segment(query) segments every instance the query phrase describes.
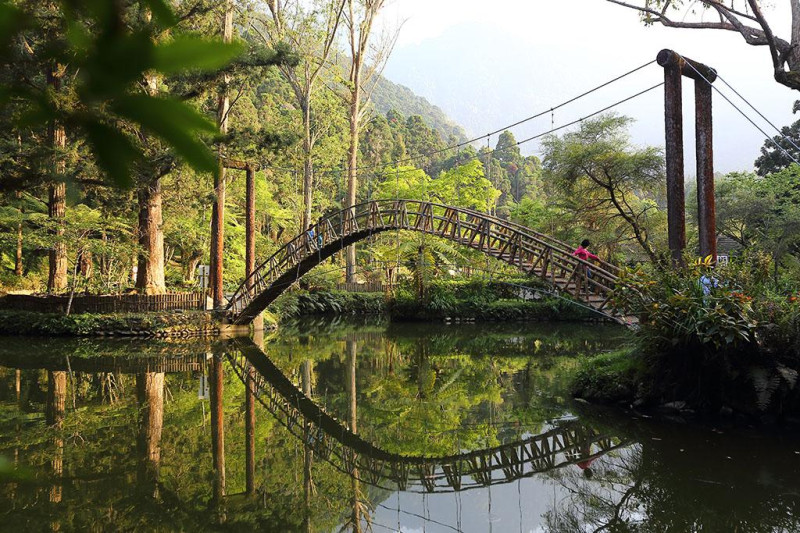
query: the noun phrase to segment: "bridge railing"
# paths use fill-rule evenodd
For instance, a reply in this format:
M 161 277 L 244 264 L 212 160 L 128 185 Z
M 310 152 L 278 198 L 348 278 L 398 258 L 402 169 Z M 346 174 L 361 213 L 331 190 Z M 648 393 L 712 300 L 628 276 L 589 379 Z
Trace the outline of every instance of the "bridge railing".
M 601 311 L 606 308 L 619 272 L 618 268 L 604 261 L 594 264 L 573 255 L 571 246 L 518 224 L 473 210 L 418 200 L 376 200 L 363 203 L 322 218 L 308 230 L 296 236 L 260 265 L 239 287 L 229 303 L 228 311 L 235 316 L 241 314 L 253 301 L 255 296 L 262 293 L 292 268 L 297 268 L 300 277 L 300 263 L 312 260 L 316 255 L 320 261 L 359 237 L 390 230 L 412 230 L 448 239 L 480 251 L 549 281 L 559 289 L 577 298 L 585 300 Z

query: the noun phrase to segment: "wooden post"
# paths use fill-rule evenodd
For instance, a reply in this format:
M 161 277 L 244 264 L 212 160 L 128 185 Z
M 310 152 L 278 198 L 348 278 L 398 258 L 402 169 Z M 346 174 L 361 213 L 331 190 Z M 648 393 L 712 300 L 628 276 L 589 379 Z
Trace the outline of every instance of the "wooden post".
M 695 81 L 696 132 L 696 144 L 700 246 L 701 255 L 711 255 L 716 258 L 716 239 L 713 171 L 711 83 L 718 77 L 715 70 L 703 64 L 684 57 L 671 50 L 665 49 L 658 52 L 657 63 L 665 69 L 665 135 L 667 186 L 668 238 L 673 260 L 676 264 L 681 264 L 686 243 L 685 230 L 685 215 L 681 77 L 685 76 Z
M 658 55 L 658 62 L 664 66 L 665 82 L 665 142 L 668 232 L 668 242 L 674 264 L 682 263 L 682 255 L 686 245 L 685 224 L 684 171 L 683 136 L 682 99 L 682 84 L 680 68 L 674 63 L 663 65 L 662 60 L 663 49 Z
M 716 247 L 716 232 L 714 182 L 712 112 L 712 85 L 704 80 L 695 80 L 696 117 L 696 144 L 698 219 L 700 256 L 704 258 L 710 254 L 712 261 L 716 261 L 717 252 Z

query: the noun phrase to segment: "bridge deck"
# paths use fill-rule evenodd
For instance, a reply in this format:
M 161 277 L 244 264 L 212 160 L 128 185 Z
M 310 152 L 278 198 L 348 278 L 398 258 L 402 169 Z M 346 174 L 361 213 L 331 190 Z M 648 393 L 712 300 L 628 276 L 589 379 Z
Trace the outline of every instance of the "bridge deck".
M 379 200 L 364 203 L 323 218 L 313 228 L 315 237 L 310 238 L 307 232 L 297 236 L 264 261 L 240 286 L 231 299 L 227 310 L 231 321 L 237 324 L 248 324 L 285 290 L 315 266 L 347 246 L 378 233 L 394 230 L 416 231 L 442 238 L 479 251 L 515 267 L 550 284 L 556 291 L 568 295 L 613 320 L 627 324 L 632 320 L 615 312 L 609 305 L 620 269 L 606 262 L 589 263 L 574 255 L 569 245 L 521 225 L 469 209 L 414 200 Z

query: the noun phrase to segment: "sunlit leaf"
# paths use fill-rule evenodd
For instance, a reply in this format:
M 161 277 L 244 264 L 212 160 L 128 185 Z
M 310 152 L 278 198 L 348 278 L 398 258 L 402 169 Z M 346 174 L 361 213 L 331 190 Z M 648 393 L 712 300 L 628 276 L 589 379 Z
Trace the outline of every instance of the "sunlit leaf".
M 155 19 L 163 26 L 169 27 L 177 24 L 178 20 L 168 2 L 164 0 L 143 0 L 143 4 L 147 6 L 151 11 Z
M 193 36 L 181 36 L 170 42 L 159 46 L 155 48 L 154 62 L 155 68 L 161 72 L 169 74 L 187 70 L 213 70 L 221 68 L 243 52 L 244 48 L 243 43 L 224 43 L 220 41 Z
M 132 183 L 130 170 L 131 164 L 140 155 L 127 136 L 118 130 L 100 122 L 90 121 L 84 125 L 89 141 L 93 148 L 98 164 L 107 174 L 116 185 L 123 187 L 129 187 Z
M 215 156 L 195 135 L 200 132 L 216 133 L 216 126 L 210 121 L 187 105 L 179 101 L 142 95 L 131 95 L 118 100 L 113 107 L 115 112 L 124 117 L 133 120 L 168 142 L 176 151 L 183 158 L 195 169 L 202 172 L 218 172 L 218 164 Z

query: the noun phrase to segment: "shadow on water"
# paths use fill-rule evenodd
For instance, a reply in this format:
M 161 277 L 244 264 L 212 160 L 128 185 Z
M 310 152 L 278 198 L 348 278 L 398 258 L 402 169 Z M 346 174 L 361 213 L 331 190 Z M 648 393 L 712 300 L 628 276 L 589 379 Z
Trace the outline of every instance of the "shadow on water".
M 221 342 L 64 341 L 2 340 L 0 352 L 0 524 L 24 530 L 77 530 L 454 531 L 800 531 L 800 443 L 796 436 L 721 432 L 659 422 L 573 404 L 564 388 L 577 359 L 619 345 L 621 330 L 569 325 L 401 325 L 317 322 L 291 324 L 270 338 Z

